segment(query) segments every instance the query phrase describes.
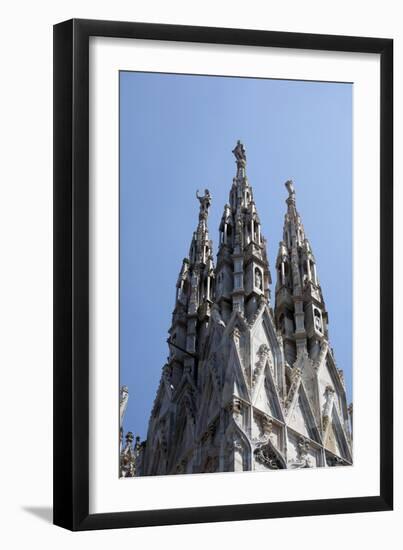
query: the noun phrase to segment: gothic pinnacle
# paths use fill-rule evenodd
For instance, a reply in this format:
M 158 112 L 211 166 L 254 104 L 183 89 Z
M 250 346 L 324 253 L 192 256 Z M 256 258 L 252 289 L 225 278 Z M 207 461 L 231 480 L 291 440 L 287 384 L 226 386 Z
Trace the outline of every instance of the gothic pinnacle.
M 195 194 L 200 206 L 198 223 L 192 237 L 189 258 L 184 260 L 178 280 L 176 302 L 169 331 L 169 356 L 164 367 L 149 422 L 146 445 L 131 442 L 130 452 L 135 458 L 135 475 L 142 476 L 252 470 L 256 471 L 352 465 L 350 422 L 347 409 L 346 390 L 329 347 L 327 314 L 316 272 L 316 264 L 295 203 L 295 190 L 292 180 L 286 181 L 287 197 L 283 234 L 276 263 L 277 275 L 276 300 L 274 311 L 269 304 L 271 280 L 266 245 L 252 190 L 245 174 L 246 156 L 244 145 L 239 140 L 233 150 L 237 169 L 219 227 L 219 247 L 215 269 L 207 226 L 211 197 L 209 190 Z

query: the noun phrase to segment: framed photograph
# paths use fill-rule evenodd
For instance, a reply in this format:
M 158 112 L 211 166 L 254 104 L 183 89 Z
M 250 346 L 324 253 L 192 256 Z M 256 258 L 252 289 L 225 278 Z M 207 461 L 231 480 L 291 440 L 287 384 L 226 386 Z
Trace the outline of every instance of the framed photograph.
M 73 530 L 82 530 L 391 510 L 393 505 L 393 125 L 393 40 L 386 39 L 72 19 L 54 26 L 54 524 Z

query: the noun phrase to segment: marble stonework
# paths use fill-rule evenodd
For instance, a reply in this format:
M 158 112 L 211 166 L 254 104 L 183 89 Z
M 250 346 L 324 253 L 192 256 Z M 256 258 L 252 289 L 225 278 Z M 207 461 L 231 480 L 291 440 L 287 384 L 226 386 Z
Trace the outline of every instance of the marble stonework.
M 296 196 L 293 181 L 286 181 L 287 194 L 283 238 L 279 245 L 276 266 L 275 306 L 273 310 L 270 292 L 271 278 L 264 237 L 251 186 L 246 175 L 246 156 L 244 147 L 239 141 L 233 151 L 236 162 L 236 172 L 219 227 L 219 247 L 215 266 L 207 224 L 212 198 L 208 190 L 197 196 L 200 206 L 198 224 L 192 238 L 188 257 L 183 260 L 176 286 L 176 300 L 169 332 L 169 358 L 163 368 L 149 423 L 146 441 L 122 445 L 123 456 L 133 452 L 133 469 L 124 475 L 153 475 L 294 468 L 326 467 L 352 464 L 352 432 L 343 374 L 337 367 L 333 351 L 329 343 L 328 316 L 319 280 L 315 258 L 296 206 Z

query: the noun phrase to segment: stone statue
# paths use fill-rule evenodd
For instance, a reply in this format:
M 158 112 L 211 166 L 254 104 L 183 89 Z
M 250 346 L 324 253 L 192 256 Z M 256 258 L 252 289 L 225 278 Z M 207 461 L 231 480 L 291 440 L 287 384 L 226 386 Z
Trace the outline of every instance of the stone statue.
M 129 394 L 127 386 L 122 386 L 120 390 L 120 397 L 119 401 L 120 409 L 120 426 L 122 426 L 124 416 L 126 411 L 128 402 Z
M 205 189 L 204 196 L 199 196 L 198 191 L 198 189 L 196 192 L 196 196 L 200 203 L 200 217 L 207 217 L 208 213 L 208 209 L 210 208 L 211 204 L 211 195 L 208 189 Z
M 297 450 L 298 458 L 292 462 L 290 462 L 288 467 L 292 469 L 303 468 L 309 468 L 313 467 L 313 462 L 309 454 L 310 448 L 310 443 L 305 437 L 301 436 L 298 441 L 297 446 Z
M 240 160 L 246 161 L 246 156 L 245 149 L 242 143 L 238 139 L 237 144 L 233 151 L 232 151 L 235 156 L 237 161 L 242 161 Z
M 315 329 L 319 331 L 320 332 L 322 332 L 322 324 L 321 319 L 319 315 L 315 315 L 314 317 Z
M 260 290 L 262 290 L 262 277 L 261 273 L 259 269 L 256 269 L 255 274 L 255 287 L 256 287 Z
M 278 256 L 279 256 L 284 260 L 288 255 L 288 253 L 286 245 L 284 241 L 283 240 L 279 242 L 279 251 Z
M 243 247 L 244 237 L 243 224 L 241 216 L 236 217 L 236 226 L 235 241 L 237 244 L 238 242 L 241 247 Z
M 287 180 L 289 181 L 286 181 L 285 185 L 287 189 L 290 196 L 295 195 L 295 191 L 294 184 L 292 180 Z

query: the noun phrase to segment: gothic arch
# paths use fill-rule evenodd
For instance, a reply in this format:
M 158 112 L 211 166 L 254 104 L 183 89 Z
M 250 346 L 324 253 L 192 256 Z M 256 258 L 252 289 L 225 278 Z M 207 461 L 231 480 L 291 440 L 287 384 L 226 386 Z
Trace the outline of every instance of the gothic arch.
M 237 423 L 232 419 L 226 431 L 225 440 L 225 445 L 228 450 L 232 449 L 236 452 L 242 452 L 243 470 L 251 470 L 252 466 L 252 447 L 251 443 L 249 439 L 245 433 Z

